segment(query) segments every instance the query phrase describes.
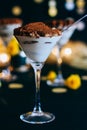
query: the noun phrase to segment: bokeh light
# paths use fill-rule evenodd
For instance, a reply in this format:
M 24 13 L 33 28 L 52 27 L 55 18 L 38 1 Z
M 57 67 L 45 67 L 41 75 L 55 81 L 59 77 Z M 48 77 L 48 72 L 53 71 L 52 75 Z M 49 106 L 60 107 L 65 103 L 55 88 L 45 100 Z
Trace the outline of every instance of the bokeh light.
M 22 11 L 22 8 L 19 6 L 14 6 L 12 9 L 12 14 L 17 15 L 15 16 L 21 15 Z
M 45 0 L 35 0 L 33 1 L 37 3 L 41 3 Z

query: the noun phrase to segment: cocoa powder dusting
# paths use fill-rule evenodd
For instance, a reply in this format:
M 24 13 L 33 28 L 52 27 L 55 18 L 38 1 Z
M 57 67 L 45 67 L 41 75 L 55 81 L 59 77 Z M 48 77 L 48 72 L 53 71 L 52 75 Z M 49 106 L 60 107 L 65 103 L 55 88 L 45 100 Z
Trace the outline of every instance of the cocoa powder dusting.
M 26 36 L 35 37 L 45 36 L 50 37 L 58 35 L 61 35 L 61 32 L 57 29 L 53 29 L 45 24 L 46 23 L 40 22 L 33 22 L 35 23 L 30 23 L 22 27 L 18 28 L 17 27 L 14 31 L 14 35 Z

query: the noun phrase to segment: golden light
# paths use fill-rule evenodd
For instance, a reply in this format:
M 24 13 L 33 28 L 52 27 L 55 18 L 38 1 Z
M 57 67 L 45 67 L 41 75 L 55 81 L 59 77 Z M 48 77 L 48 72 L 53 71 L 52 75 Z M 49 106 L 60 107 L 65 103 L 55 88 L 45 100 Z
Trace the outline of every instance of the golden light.
M 62 64 L 62 58 L 60 57 L 59 56 L 58 60 L 57 60 L 59 65 Z
M 45 0 L 35 0 L 33 1 L 37 3 L 41 3 Z
M 69 56 L 73 53 L 72 52 L 71 48 L 66 48 L 63 50 L 63 54 L 61 55 L 65 56 Z
M 20 15 L 21 15 L 22 11 L 22 8 L 19 6 L 14 6 L 12 9 L 12 13 L 17 16 Z
M 1 79 L 5 79 L 5 80 L 9 81 L 11 75 L 10 74 L 8 70 L 6 69 L 2 69 L 5 68 L 10 64 L 11 58 L 11 57 L 8 53 L 4 52 L 0 52 L 0 69 L 1 69 L 0 73 L 0 77 Z
M 9 55 L 5 53 L 1 53 L 0 56 L 0 63 L 3 64 L 7 63 L 10 59 L 10 56 Z
M 58 45 L 57 45 L 53 48 L 52 53 L 55 57 L 56 56 L 60 54 L 59 53 Z
M 11 89 L 20 89 L 24 87 L 23 84 L 17 83 L 11 83 L 7 86 Z
M 77 8 L 77 12 L 80 14 L 86 13 L 85 12 L 85 1 L 83 0 L 77 0 L 76 4 Z
M 58 11 L 56 7 L 52 6 L 48 9 L 48 12 L 49 16 L 54 17 L 58 14 Z
M 85 1 L 83 0 L 77 0 L 76 4 L 78 8 L 84 8 L 85 4 Z
M 49 0 L 48 3 L 49 9 L 48 10 L 48 14 L 49 16 L 54 17 L 58 14 L 58 9 L 56 8 L 57 4 L 55 0 Z
M 65 88 L 53 88 L 52 91 L 54 93 L 66 93 L 67 91 L 67 89 Z

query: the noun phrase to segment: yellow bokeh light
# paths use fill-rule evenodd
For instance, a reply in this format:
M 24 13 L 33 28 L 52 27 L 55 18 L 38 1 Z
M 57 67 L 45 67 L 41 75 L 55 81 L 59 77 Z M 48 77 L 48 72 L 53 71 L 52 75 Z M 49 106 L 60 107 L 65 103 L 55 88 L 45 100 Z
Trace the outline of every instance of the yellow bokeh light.
M 41 3 L 45 0 L 35 0 L 33 1 L 37 3 Z
M 85 5 L 85 1 L 83 0 L 78 0 L 76 3 L 77 7 L 79 8 L 83 8 Z
M 56 7 L 53 6 L 49 8 L 48 11 L 49 16 L 54 17 L 58 14 L 58 11 Z
M 0 64 L 2 64 L 7 63 L 10 59 L 10 55 L 9 54 L 2 52 L 4 53 L 0 53 Z
M 67 57 L 68 56 L 71 55 L 72 51 L 71 48 L 65 48 L 64 53 Z
M 14 6 L 12 9 L 12 13 L 17 16 L 20 15 L 21 15 L 22 11 L 22 8 L 19 6 Z
M 73 53 L 72 52 L 71 48 L 65 48 L 62 53 L 62 56 L 69 56 Z
M 59 53 L 58 45 L 57 45 L 53 48 L 52 53 L 55 57 L 56 56 L 60 54 Z
M 59 65 L 62 64 L 62 58 L 60 56 L 57 60 Z
M 60 87 L 62 88 L 53 88 L 52 91 L 54 93 L 63 93 L 67 92 L 67 89 L 65 88 Z

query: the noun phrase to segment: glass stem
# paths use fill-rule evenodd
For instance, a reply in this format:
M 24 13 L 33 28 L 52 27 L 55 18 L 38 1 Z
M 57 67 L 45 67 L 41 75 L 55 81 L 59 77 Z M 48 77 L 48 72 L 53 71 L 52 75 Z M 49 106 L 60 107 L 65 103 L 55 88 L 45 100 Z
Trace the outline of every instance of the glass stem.
M 58 74 L 57 78 L 59 79 L 63 79 L 62 70 L 61 69 L 62 59 L 60 53 L 61 49 L 62 48 L 58 46 L 58 50 L 57 59 L 58 70 Z
M 61 64 L 58 63 L 58 74 L 61 74 L 62 73 L 61 68 Z M 61 59 L 62 58 L 58 59 L 61 60 Z
M 61 74 L 62 73 L 61 69 L 62 59 L 60 55 L 60 49 L 62 48 L 58 47 L 59 54 L 57 54 L 57 58 L 58 70 L 58 74 Z
M 35 81 L 36 87 L 35 100 L 35 106 L 33 110 L 33 112 L 42 112 L 41 108 L 40 97 L 40 85 L 41 71 L 42 65 L 40 64 L 36 64 L 34 68 L 35 76 Z

